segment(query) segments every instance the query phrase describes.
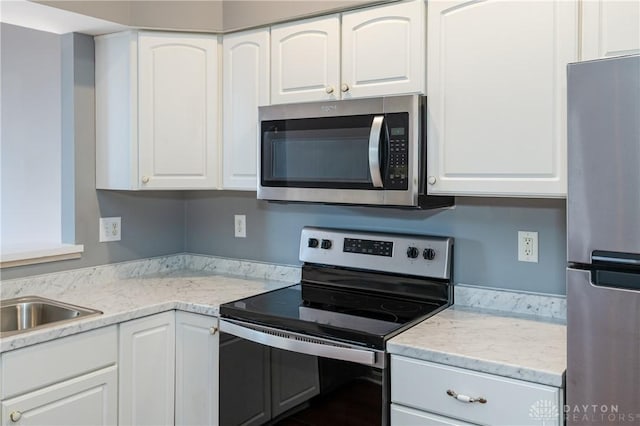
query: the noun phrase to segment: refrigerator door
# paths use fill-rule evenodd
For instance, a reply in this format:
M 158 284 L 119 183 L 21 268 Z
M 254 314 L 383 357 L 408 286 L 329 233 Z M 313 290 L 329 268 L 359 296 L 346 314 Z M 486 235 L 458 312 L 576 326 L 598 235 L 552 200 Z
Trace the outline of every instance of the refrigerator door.
M 591 263 L 591 255 L 594 250 L 640 254 L 640 54 L 624 57 L 570 64 L 568 68 L 568 196 L 567 203 L 568 261 L 586 264 Z
M 566 377 L 566 395 L 567 405 L 565 409 L 568 425 L 607 425 L 634 424 L 640 420 L 640 291 L 595 286 L 590 282 L 591 271 L 567 269 L 567 313 L 568 365 Z M 640 275 L 636 278 L 640 281 Z

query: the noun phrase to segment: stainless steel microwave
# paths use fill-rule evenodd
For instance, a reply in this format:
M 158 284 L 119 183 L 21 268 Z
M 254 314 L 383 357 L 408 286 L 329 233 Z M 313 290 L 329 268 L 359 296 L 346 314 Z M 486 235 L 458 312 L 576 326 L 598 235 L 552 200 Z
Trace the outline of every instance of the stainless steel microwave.
M 453 206 L 453 197 L 426 195 L 426 97 L 411 95 L 403 96 L 268 106 L 259 108 L 260 136 L 259 179 L 257 197 L 265 200 L 428 208 Z

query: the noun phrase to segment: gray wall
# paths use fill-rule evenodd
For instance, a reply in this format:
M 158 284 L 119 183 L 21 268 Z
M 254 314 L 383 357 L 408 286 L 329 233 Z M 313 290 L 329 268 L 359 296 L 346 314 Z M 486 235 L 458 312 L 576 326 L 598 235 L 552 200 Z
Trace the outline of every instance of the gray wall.
M 456 208 L 437 213 L 421 211 L 359 207 L 268 203 L 256 200 L 254 192 L 227 192 L 188 192 L 186 199 L 186 234 L 185 249 L 189 252 L 286 264 L 298 264 L 298 244 L 301 229 L 304 225 L 451 236 L 455 238 L 454 267 L 454 279 L 458 283 L 545 293 L 565 294 L 565 200 L 474 198 L 457 198 Z M 517 230 L 539 231 L 539 263 L 517 262 Z M 233 214 L 247 214 L 247 238 L 233 238 Z
M 75 185 L 75 243 L 84 244 L 85 251 L 80 259 L 4 269 L 0 272 L 3 279 L 13 278 L 149 257 L 183 252 L 184 243 L 184 205 L 182 192 L 158 192 L 142 193 L 107 191 L 96 191 L 95 186 L 95 131 L 94 46 L 92 37 L 78 34 L 66 34 L 62 40 L 63 60 L 62 69 L 64 86 L 73 85 L 63 96 L 63 144 L 67 149 L 67 157 L 64 163 L 63 178 Z M 98 243 L 98 223 L 99 217 L 122 216 L 122 240 L 118 242 Z M 24 45 L 24 55 L 32 53 L 30 46 Z M 69 185 L 63 195 L 69 197 Z

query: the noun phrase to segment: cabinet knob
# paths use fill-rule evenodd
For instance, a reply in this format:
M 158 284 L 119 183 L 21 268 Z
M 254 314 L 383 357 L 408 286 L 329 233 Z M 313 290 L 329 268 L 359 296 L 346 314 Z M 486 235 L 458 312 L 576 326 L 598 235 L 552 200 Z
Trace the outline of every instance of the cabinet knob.
M 347 92 L 349 91 L 350 87 L 345 83 L 344 82 L 341 86 L 341 91 L 346 93 Z
M 214 326 L 212 326 L 209 331 L 210 331 L 211 336 L 212 335 L 214 335 L 218 332 L 218 328 Z
M 469 403 L 473 403 L 477 402 L 483 404 L 487 403 L 486 399 L 482 397 L 470 397 L 465 395 L 459 394 L 452 390 L 448 390 L 447 389 L 446 394 L 458 400 L 459 401 Z
M 150 179 L 148 176 L 143 176 L 142 179 L 142 183 L 146 184 L 147 183 L 151 180 Z
M 437 180 L 435 176 L 429 176 L 427 181 L 429 185 L 433 185 L 435 184 Z
M 19 411 L 14 411 L 9 416 L 12 422 L 17 422 L 21 419 L 22 415 L 23 414 Z
M 327 94 L 332 94 L 334 91 L 334 87 L 332 86 L 327 86 L 325 90 Z

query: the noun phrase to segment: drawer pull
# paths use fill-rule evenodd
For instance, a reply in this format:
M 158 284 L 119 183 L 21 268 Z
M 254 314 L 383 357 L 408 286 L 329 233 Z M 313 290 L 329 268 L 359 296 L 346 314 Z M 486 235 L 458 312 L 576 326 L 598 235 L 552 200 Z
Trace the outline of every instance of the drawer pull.
M 486 399 L 482 397 L 473 398 L 465 395 L 459 394 L 452 390 L 448 390 L 447 389 L 446 394 L 462 402 L 471 403 L 473 403 L 477 402 L 483 404 L 487 403 Z

